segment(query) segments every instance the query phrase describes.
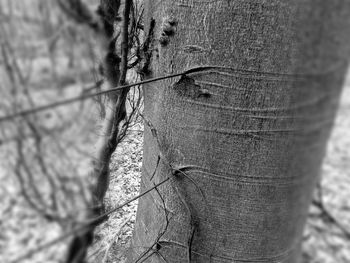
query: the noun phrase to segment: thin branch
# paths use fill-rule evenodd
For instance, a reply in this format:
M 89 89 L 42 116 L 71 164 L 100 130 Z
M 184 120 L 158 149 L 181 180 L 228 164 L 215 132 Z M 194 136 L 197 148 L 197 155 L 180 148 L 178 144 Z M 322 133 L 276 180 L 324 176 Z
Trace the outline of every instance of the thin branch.
M 321 212 L 321 214 L 320 216 L 323 221 L 334 225 L 340 230 L 347 239 L 350 239 L 350 231 L 345 228 L 327 209 L 324 205 L 323 202 L 324 201 L 318 201 L 314 200 L 313 203 Z
M 168 209 L 166 207 L 165 201 L 164 199 L 157 188 L 155 188 L 155 189 L 161 200 L 163 205 L 163 209 L 165 214 L 165 219 L 166 223 L 162 231 L 158 233 L 156 240 L 154 241 L 152 245 L 145 250 L 136 260 L 134 263 L 141 263 L 145 261 L 149 258 L 155 253 L 159 255 L 159 253 L 164 260 L 164 257 L 160 254 L 159 250 L 161 247 L 159 244 L 160 239 L 163 237 L 167 230 L 170 222 L 168 217 L 169 213 Z M 152 253 L 150 254 L 148 253 L 152 251 Z M 155 249 L 153 248 L 156 247 Z
M 37 248 L 33 249 L 13 260 L 10 260 L 9 263 L 17 263 L 27 259 L 40 252 L 48 248 L 53 246 L 62 241 L 78 233 L 83 233 L 89 231 L 90 231 L 89 225 L 97 223 L 104 219 L 109 215 L 136 200 L 142 197 L 165 183 L 171 179 L 172 178 L 168 177 L 167 178 L 155 185 L 151 188 L 147 190 L 133 198 L 116 207 L 105 213 L 97 217 L 85 222 L 81 225 L 69 231 L 47 243 L 38 246 Z
M 223 67 L 209 66 L 204 67 L 203 66 L 199 67 L 193 68 L 192 69 L 178 73 L 173 74 L 169 75 L 145 80 L 131 84 L 124 85 L 110 89 L 93 93 L 81 95 L 60 101 L 55 102 L 50 104 L 39 106 L 35 108 L 19 111 L 12 114 L 7 115 L 3 116 L 0 116 L 0 122 L 11 120 L 20 116 L 24 116 L 42 111 L 73 103 L 79 101 L 88 99 L 97 96 L 125 89 L 136 86 L 163 80 L 177 77 L 190 74 L 194 74 L 203 71 L 208 71 L 208 70 L 221 68 Z

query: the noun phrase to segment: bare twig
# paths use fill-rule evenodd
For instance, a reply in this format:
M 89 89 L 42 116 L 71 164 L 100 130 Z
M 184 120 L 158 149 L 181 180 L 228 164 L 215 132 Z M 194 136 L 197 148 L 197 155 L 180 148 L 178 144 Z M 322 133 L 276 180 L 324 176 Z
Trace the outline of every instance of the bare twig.
M 159 243 L 160 239 L 163 237 L 167 230 L 170 222 L 168 217 L 169 213 L 168 209 L 166 207 L 165 201 L 164 199 L 157 188 L 155 188 L 156 191 L 161 200 L 163 205 L 163 209 L 165 214 L 165 225 L 162 231 L 158 233 L 157 237 L 153 244 L 149 247 L 138 257 L 134 263 L 140 263 L 145 261 L 149 258 L 154 254 L 158 254 L 159 255 L 166 261 L 159 251 L 161 249 L 161 245 Z M 150 255 L 149 252 L 152 252 Z
M 312 204 L 316 206 L 321 212 L 320 217 L 324 222 L 328 224 L 332 224 L 338 228 L 343 234 L 346 238 L 350 240 L 350 234 L 349 230 L 342 225 L 337 219 L 337 218 L 332 215 L 324 205 L 322 200 L 313 200 L 313 202 Z
M 101 215 L 97 217 L 81 223 L 81 225 L 46 243 L 39 246 L 32 250 L 31 250 L 24 254 L 13 260 L 9 261 L 9 263 L 17 263 L 27 259 L 40 252 L 48 248 L 53 246 L 62 241 L 78 233 L 84 233 L 90 230 L 89 226 L 98 222 L 105 219 L 109 215 L 115 212 L 125 206 L 135 201 L 145 195 L 149 193 L 158 187 L 169 181 L 172 178 L 168 177 L 162 181 L 140 194 L 118 206 Z
M 0 122 L 11 120 L 20 116 L 23 116 L 61 106 L 88 99 L 97 96 L 114 92 L 132 87 L 163 80 L 177 77 L 190 74 L 195 74 L 199 72 L 204 71 L 211 70 L 216 68 L 220 68 L 222 67 L 209 66 L 205 67 L 198 67 L 179 73 L 169 75 L 161 77 L 153 78 L 130 84 L 120 86 L 110 89 L 94 93 L 87 94 L 81 95 L 60 101 L 55 102 L 50 104 L 39 106 L 35 108 L 19 111 L 15 113 L 4 116 L 0 116 Z

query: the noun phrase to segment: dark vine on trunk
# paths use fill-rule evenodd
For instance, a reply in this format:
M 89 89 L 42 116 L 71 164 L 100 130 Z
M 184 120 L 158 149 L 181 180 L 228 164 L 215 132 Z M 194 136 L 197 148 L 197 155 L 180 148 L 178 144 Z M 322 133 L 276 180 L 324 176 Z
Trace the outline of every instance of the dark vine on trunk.
M 209 206 L 201 189 L 186 173 L 188 170 L 197 169 L 190 165 L 188 166 L 178 167 L 170 163 L 166 156 L 165 150 L 158 137 L 157 130 L 148 118 L 142 115 L 145 124 L 151 131 L 153 137 L 156 140 L 159 152 L 155 169 L 149 179 L 155 186 L 154 177 L 159 171 L 159 167 L 160 163 L 164 164 L 168 169 L 172 179 L 170 182 L 173 188 L 187 213 L 188 219 L 188 228 L 187 243 L 183 244 L 175 243 L 166 239 L 162 239 L 167 232 L 172 218 L 168 216 L 171 212 L 167 207 L 165 197 L 161 193 L 160 189 L 156 188 L 155 189 L 161 201 L 164 214 L 165 225 L 159 230 L 158 234 L 152 244 L 152 245 L 145 249 L 145 251 L 140 254 L 133 263 L 140 263 L 145 261 L 154 255 L 156 255 L 166 262 L 167 262 L 166 257 L 162 254 L 161 249 L 165 247 L 180 246 L 187 254 L 187 262 L 191 262 L 191 251 L 195 233 L 198 228 L 199 221 L 190 203 L 188 203 L 186 195 L 181 190 L 181 185 L 178 184 L 184 178 L 190 181 L 201 195 L 206 208 L 208 212 L 208 217 L 212 219 L 215 223 L 215 219 L 210 217 L 211 212 Z

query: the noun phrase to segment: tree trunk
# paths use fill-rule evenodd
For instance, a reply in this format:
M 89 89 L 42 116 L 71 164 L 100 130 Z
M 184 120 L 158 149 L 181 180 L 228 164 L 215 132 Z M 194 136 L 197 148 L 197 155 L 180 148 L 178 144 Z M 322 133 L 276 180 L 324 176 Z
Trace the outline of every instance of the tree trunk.
M 342 85 L 346 71 L 350 31 L 350 2 L 345 0 L 297 0 L 293 1 L 275 0 L 234 0 L 230 1 L 218 0 L 147 0 L 146 5 L 146 30 L 153 36 L 150 66 L 147 77 L 157 77 L 179 72 L 200 66 L 217 66 L 178 78 L 149 84 L 144 87 L 145 101 L 145 129 L 142 191 L 167 178 L 173 178 L 168 183 L 140 199 L 129 258 L 129 262 L 300 262 L 302 234 L 314 188 L 318 180 L 318 175 L 337 107 Z M 154 33 L 150 28 L 151 19 L 155 21 Z

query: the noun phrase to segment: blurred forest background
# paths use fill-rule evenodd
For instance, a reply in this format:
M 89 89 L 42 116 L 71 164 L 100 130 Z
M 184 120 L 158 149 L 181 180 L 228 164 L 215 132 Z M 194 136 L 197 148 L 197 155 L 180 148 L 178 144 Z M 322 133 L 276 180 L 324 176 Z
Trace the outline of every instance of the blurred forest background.
M 83 100 L 63 106 L 19 117 L 0 120 L 0 262 L 62 262 L 69 238 L 50 244 L 50 241 L 68 232 L 84 220 L 84 214 L 90 199 L 88 171 L 94 145 L 99 134 L 100 119 L 103 114 L 105 97 L 97 96 L 90 100 Z M 0 0 L 0 118 L 24 110 L 101 90 L 99 64 L 106 51 L 100 44 L 98 37 L 90 28 L 72 19 L 56 0 Z M 305 233 L 304 252 L 305 262 L 316 263 L 335 263 L 350 262 L 350 179 L 348 175 L 350 170 L 350 77 L 346 81 L 339 111 L 322 170 L 322 182 L 316 194 Z M 106 199 L 106 208 L 115 206 L 130 199 L 138 194 L 140 173 L 142 161 L 142 140 L 143 126 L 137 113 L 132 120 L 126 136 L 115 152 L 110 166 L 112 173 Z M 109 219 L 98 227 L 88 258 L 93 262 L 123 262 L 134 222 L 137 202 L 134 202 L 110 215 Z M 140 88 L 136 87 L 130 92 L 128 100 L 129 109 L 142 110 Z M 83 0 L 91 10 L 96 10 L 99 0 Z M 128 75 L 128 82 L 138 81 L 133 72 Z
M 90 166 L 92 150 L 99 134 L 100 116 L 103 110 L 104 96 L 100 96 L 90 100 L 85 100 L 6 121 L 0 123 L 0 254 L 0 262 L 10 262 L 29 252 L 27 259 L 20 262 L 63 262 L 67 240 L 38 251 L 42 245 L 67 232 L 84 220 L 84 213 L 90 197 L 88 171 Z M 91 28 L 78 23 L 64 12 L 56 0 L 28 0 L 24 1 L 0 0 L 0 112 L 2 117 L 19 111 L 86 94 L 100 90 L 99 82 L 101 77 L 98 71 L 99 65 L 106 52 Z M 112 175 L 107 203 L 117 204 L 127 200 L 138 192 L 138 180 L 141 165 L 142 125 L 137 120 L 129 130 L 130 136 L 124 139 L 113 160 Z M 96 234 L 97 245 L 91 251 L 91 258 L 100 257 L 106 262 L 108 253 L 113 244 L 120 246 L 126 243 L 127 239 L 122 237 L 131 235 L 131 225 L 134 219 L 135 203 L 110 216 L 110 220 L 102 225 L 100 233 Z M 94 11 L 100 2 L 94 0 L 84 1 Z M 130 94 L 130 104 L 140 99 L 133 98 L 139 93 L 136 87 Z

